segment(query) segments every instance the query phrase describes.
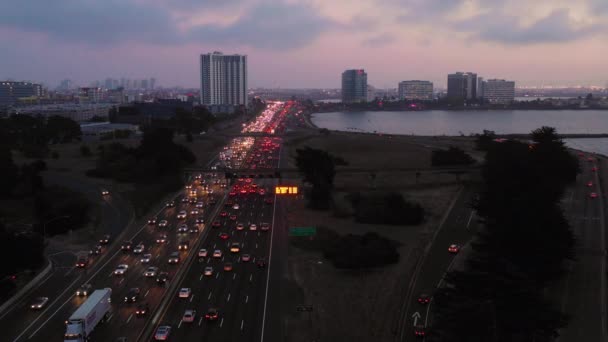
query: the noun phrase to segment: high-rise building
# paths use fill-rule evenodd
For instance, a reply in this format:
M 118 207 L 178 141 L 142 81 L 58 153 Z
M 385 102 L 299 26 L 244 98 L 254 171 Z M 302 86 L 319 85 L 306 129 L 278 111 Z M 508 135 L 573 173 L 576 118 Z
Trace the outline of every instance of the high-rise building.
M 112 89 L 113 87 L 113 80 L 110 78 L 106 78 L 104 84 L 104 88 L 107 89 Z
M 483 96 L 484 100 L 490 103 L 508 104 L 514 101 L 515 95 L 515 81 L 508 81 L 500 79 L 491 79 L 483 82 Z
M 65 79 L 61 81 L 59 86 L 58 89 L 61 90 L 70 90 L 72 87 L 72 81 L 68 79 Z
M 448 75 L 448 84 L 447 94 L 448 98 L 453 99 L 472 100 L 477 98 L 477 74 L 469 72 L 465 73 L 461 72 L 456 73 Z
M 97 103 L 102 101 L 103 91 L 101 88 L 95 87 L 80 87 L 79 90 L 78 94 L 79 98 L 79 103 L 83 104 L 86 103 Z
M 477 88 L 476 93 L 478 98 L 483 98 L 484 90 L 484 81 L 483 77 L 478 77 L 477 80 Z
M 17 100 L 21 98 L 34 97 L 42 97 L 43 93 L 42 85 L 36 83 L 28 82 L 0 81 L 0 105 L 11 105 L 18 101 Z
M 155 85 L 156 79 L 154 78 L 150 78 L 149 84 L 149 88 L 152 90 L 155 89 Z
M 200 73 L 201 85 L 200 94 L 201 104 L 206 105 L 247 105 L 248 101 L 247 86 L 248 73 L 247 66 L 247 55 L 225 55 L 220 52 L 214 52 L 200 55 Z
M 368 97 L 367 82 L 367 73 L 362 69 L 350 69 L 352 70 L 347 70 L 342 73 L 342 103 L 366 102 Z
M 429 100 L 433 99 L 433 83 L 429 81 L 413 80 L 403 81 L 398 84 L 398 91 L 400 100 Z
M 141 79 L 141 88 L 146 89 L 148 89 L 148 81 L 147 79 L 143 79 L 142 81 Z

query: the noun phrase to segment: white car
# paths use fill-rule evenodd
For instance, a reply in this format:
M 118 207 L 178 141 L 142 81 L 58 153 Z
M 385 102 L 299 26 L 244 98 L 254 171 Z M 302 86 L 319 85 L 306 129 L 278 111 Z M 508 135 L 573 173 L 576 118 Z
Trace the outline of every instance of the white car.
M 214 192 L 215 191 L 211 188 L 208 189 L 208 194 L 213 194 Z
M 168 221 L 166 220 L 162 220 L 158 223 L 158 227 L 167 227 L 168 223 Z
M 152 257 L 152 254 L 144 254 L 140 260 L 141 263 L 149 263 Z
M 184 224 L 180 225 L 180 226 L 177 231 L 179 232 L 177 233 L 187 233 L 188 231 L 188 226 L 187 224 Z
M 187 215 L 187 212 L 185 211 L 181 211 L 177 214 L 177 218 L 180 219 L 186 219 Z
M 241 209 L 240 208 L 239 204 L 235 203 L 232 208 L 235 210 Z
M 185 310 L 185 312 L 182 318 L 182 322 L 185 322 L 190 323 L 194 321 L 196 315 L 196 311 L 194 310 L 188 309 L 190 310 Z
M 179 292 L 179 298 L 189 298 L 191 294 L 191 289 L 189 288 L 181 288 Z
M 249 228 L 250 231 L 256 231 L 257 229 L 257 225 L 255 224 L 251 224 Z
M 154 337 L 155 340 L 160 341 L 168 340 L 171 330 L 171 326 L 163 325 L 165 326 L 159 326 L 156 331 Z
M 124 275 L 126 272 L 128 268 L 128 265 L 124 264 L 119 264 L 121 265 L 118 265 L 114 272 L 115 275 Z
M 237 223 L 236 228 L 238 230 L 243 230 L 244 228 L 244 224 L 242 223 Z
M 198 253 L 198 257 L 207 257 L 208 255 L 208 251 L 205 249 L 200 249 Z
M 157 275 L 158 271 L 158 267 L 148 267 L 148 269 L 144 272 L 144 276 L 147 277 L 155 277 Z
M 192 209 L 190 213 L 192 215 L 197 215 L 199 214 L 199 210 L 197 209 Z
M 197 202 L 195 206 L 196 208 L 201 209 L 204 207 L 204 203 L 202 202 Z
M 45 306 L 49 299 L 48 297 L 38 297 L 31 303 L 30 308 L 36 310 L 42 309 Z
M 213 253 L 213 257 L 216 258 L 221 258 L 222 256 L 222 251 L 220 250 L 215 250 Z
M 208 266 L 206 267 L 205 267 L 204 271 L 204 275 L 207 276 L 212 276 L 213 274 L 213 268 L 212 266 Z
M 137 254 L 139 254 L 143 252 L 145 248 L 145 246 L 144 245 L 140 243 L 141 244 L 139 244 L 134 248 L 133 252 Z

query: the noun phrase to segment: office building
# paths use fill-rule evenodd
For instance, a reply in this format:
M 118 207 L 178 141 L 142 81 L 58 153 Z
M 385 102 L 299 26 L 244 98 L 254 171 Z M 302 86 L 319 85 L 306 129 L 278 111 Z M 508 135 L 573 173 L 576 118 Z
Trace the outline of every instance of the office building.
M 456 73 L 448 75 L 448 84 L 447 94 L 448 98 L 453 99 L 469 100 L 473 100 L 477 98 L 477 74 L 469 72 L 465 73 L 461 72 Z
M 368 97 L 367 74 L 363 69 L 350 69 L 352 70 L 347 70 L 342 73 L 342 102 L 347 103 L 366 102 Z
M 22 98 L 37 97 L 37 98 L 42 97 L 43 93 L 42 85 L 36 83 L 28 82 L 0 81 L 0 105 L 11 105 L 17 102 L 18 99 Z
M 72 89 L 73 85 L 72 86 L 72 81 L 69 79 L 65 79 L 61 81 L 60 84 L 57 89 L 66 91 Z
M 201 104 L 206 106 L 221 105 L 247 105 L 248 101 L 247 86 L 248 73 L 247 66 L 247 55 L 225 55 L 220 52 L 214 52 L 200 55 L 200 75 L 201 85 L 200 94 Z
M 477 80 L 477 88 L 476 93 L 478 98 L 483 98 L 484 88 L 484 81 L 483 77 L 478 77 Z
M 400 100 L 433 100 L 433 83 L 428 81 L 414 80 L 410 80 L 408 81 L 403 81 L 398 84 L 398 92 Z
M 508 104 L 514 101 L 515 95 L 515 81 L 508 81 L 500 79 L 491 79 L 483 82 L 483 99 L 487 102 L 491 103 L 504 104 Z
M 79 90 L 78 95 L 79 99 L 79 103 L 83 104 L 92 103 L 97 103 L 102 102 L 102 100 L 103 92 L 101 88 L 95 87 L 80 87 Z

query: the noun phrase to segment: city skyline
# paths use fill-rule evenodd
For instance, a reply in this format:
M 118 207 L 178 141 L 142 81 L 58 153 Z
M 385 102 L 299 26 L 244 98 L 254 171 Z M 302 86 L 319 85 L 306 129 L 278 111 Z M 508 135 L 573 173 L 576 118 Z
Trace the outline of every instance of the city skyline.
M 0 43 L 11 48 L 6 51 L 0 71 L 0 79 L 30 80 L 54 87 L 63 79 L 70 79 L 82 86 L 115 74 L 134 79 L 154 74 L 160 85 L 198 88 L 198 55 L 215 50 L 249 55 L 250 87 L 289 88 L 340 88 L 340 80 L 333 76 L 347 69 L 364 68 L 369 74 L 368 83 L 378 88 L 393 88 L 403 79 L 420 79 L 432 81 L 438 88 L 446 87 L 445 75 L 456 70 L 473 70 L 490 78 L 507 78 L 522 86 L 558 85 L 573 86 L 578 85 L 605 86 L 608 76 L 601 73 L 608 48 L 604 43 L 608 30 L 608 2 L 601 0 L 584 0 L 574 3 L 563 0 L 540 1 L 508 0 L 504 1 L 458 0 L 453 1 L 427 0 L 309 1 L 232 0 L 211 4 L 182 0 L 78 2 L 59 0 L 48 10 L 40 0 L 29 0 L 22 5 L 0 4 Z M 104 29 L 82 30 L 93 26 Z

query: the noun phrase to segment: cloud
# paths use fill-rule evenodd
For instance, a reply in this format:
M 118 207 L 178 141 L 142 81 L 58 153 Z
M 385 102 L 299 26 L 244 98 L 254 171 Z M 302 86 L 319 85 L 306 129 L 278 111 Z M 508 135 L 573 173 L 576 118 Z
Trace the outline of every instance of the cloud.
M 391 0 L 388 2 L 382 2 L 383 4 L 387 4 L 392 7 L 397 6 L 401 9 L 405 9 L 408 13 L 397 16 L 397 20 L 401 22 L 405 21 L 410 22 L 417 22 L 424 21 L 428 19 L 443 16 L 444 14 L 452 12 L 460 8 L 466 2 L 471 0 L 405 0 L 407 1 L 399 0 Z
M 556 9 L 548 15 L 527 26 L 522 25 L 519 19 L 513 16 L 503 15 L 495 11 L 490 12 L 453 24 L 454 28 L 470 33 L 472 38 L 508 44 L 526 44 L 555 43 L 572 41 L 598 33 L 605 27 L 601 25 L 589 25 L 578 27 L 573 22 L 570 17 L 568 9 Z
M 396 37 L 393 35 L 388 33 L 384 33 L 370 38 L 363 41 L 363 45 L 369 46 L 372 47 L 379 47 L 387 45 L 392 43 L 396 41 Z

